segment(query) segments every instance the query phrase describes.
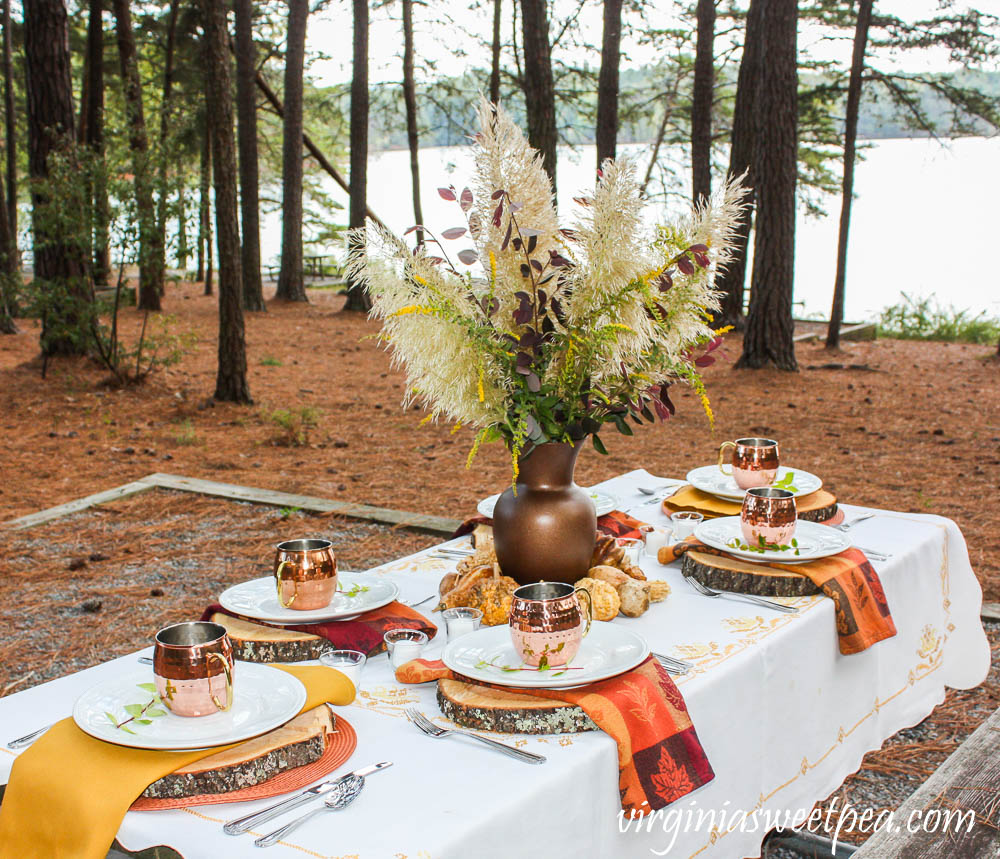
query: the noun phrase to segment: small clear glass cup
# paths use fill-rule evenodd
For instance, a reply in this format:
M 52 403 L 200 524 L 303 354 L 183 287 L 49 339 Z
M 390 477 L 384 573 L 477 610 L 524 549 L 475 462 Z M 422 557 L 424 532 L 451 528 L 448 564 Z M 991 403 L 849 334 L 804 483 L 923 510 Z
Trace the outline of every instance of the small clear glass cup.
M 457 607 L 444 610 L 441 614 L 445 621 L 447 636 L 449 642 L 463 635 L 479 629 L 481 624 L 482 616 L 482 610 L 468 607 Z
M 671 535 L 669 529 L 663 529 L 650 526 L 643 526 L 642 530 L 644 538 L 645 553 L 649 557 L 656 559 L 660 548 L 669 544 Z
M 427 634 L 419 630 L 398 628 L 386 631 L 383 637 L 387 647 L 390 663 L 394 670 L 409 661 L 420 657 L 429 640 Z
M 644 549 L 644 542 L 641 538 L 619 537 L 616 541 L 617 545 L 625 549 L 625 559 L 631 564 L 637 566 L 639 565 Z
M 322 665 L 335 669 L 347 676 L 354 686 L 356 691 L 360 688 L 360 678 L 362 670 L 366 662 L 366 655 L 362 652 L 351 650 L 327 650 L 320 654 L 319 660 Z
M 692 536 L 697 526 L 701 524 L 704 518 L 701 513 L 694 511 L 679 511 L 670 515 L 672 536 L 674 542 L 682 542 L 688 537 Z

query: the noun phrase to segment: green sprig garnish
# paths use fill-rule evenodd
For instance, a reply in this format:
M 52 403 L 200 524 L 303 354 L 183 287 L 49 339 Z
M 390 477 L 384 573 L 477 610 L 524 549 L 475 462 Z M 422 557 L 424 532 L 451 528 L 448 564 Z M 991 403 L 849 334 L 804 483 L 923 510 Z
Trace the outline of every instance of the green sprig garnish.
M 790 471 L 781 479 L 772 484 L 772 488 L 783 489 L 792 492 L 799 492 L 798 488 L 793 484 L 795 473 Z
M 796 538 L 792 538 L 789 544 L 779 544 L 767 542 L 763 535 L 759 535 L 757 544 L 748 544 L 735 537 L 725 543 L 727 547 L 744 551 L 764 554 L 768 551 L 786 552 L 784 551 L 794 550 L 794 555 L 799 556 L 800 554 L 799 545 Z
M 166 715 L 166 711 L 158 707 L 163 704 L 158 694 L 154 683 L 142 683 L 136 685 L 141 689 L 152 694 L 152 699 L 145 704 L 128 704 L 123 707 L 129 718 L 120 721 L 111 713 L 106 711 L 104 715 L 115 728 L 130 734 L 136 733 L 126 726 L 131 723 L 138 725 L 151 725 L 152 719 Z

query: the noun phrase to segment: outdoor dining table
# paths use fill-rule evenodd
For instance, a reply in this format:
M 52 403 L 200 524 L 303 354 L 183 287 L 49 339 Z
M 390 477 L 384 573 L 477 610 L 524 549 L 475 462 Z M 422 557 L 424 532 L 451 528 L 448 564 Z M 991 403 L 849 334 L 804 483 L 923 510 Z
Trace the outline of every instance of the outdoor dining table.
M 685 582 L 678 563 L 665 567 L 649 556 L 641 561 L 647 577 L 668 580 L 673 593 L 637 619 L 615 619 L 645 637 L 653 650 L 692 662 L 692 671 L 676 679 L 716 778 L 639 825 L 621 817 L 615 741 L 602 732 L 499 738 L 547 757 L 546 764 L 532 767 L 460 738 L 430 739 L 408 722 L 403 710 L 413 705 L 441 723 L 433 684 L 405 686 L 396 682 L 385 655 L 368 659 L 354 704 L 336 709 L 357 729 L 358 747 L 341 772 L 386 759 L 394 766 L 369 777 L 361 797 L 348 809 L 319 816 L 268 851 L 275 856 L 345 857 L 570 857 L 597 856 L 756 857 L 770 825 L 801 823 L 805 813 L 858 769 L 863 756 L 895 733 L 924 719 L 944 697 L 946 687 L 968 689 L 984 681 L 991 656 L 980 619 L 981 589 L 971 567 L 965 542 L 955 522 L 941 516 L 884 511 L 844 505 L 848 520 L 866 511 L 877 514 L 849 531 L 854 541 L 888 556 L 875 562 L 898 632 L 860 654 L 839 653 L 832 600 L 821 595 L 784 599 L 800 611 L 789 615 L 734 598 L 708 599 Z M 117 837 L 129 851 L 166 844 L 188 858 L 259 856 L 251 835 L 224 835 L 221 824 L 274 803 L 274 799 L 164 811 L 128 812 Z M 94 684 L 134 666 L 146 649 L 0 699 L 0 722 L 8 739 L 70 713 L 75 698 Z M 435 557 L 433 547 L 368 571 L 398 582 L 402 601 L 417 601 L 431 593 L 455 562 Z M 620 509 L 654 526 L 668 522 L 658 503 L 637 490 L 666 482 L 639 469 L 594 487 L 620 499 Z M 0 754 L 0 780 L 6 781 L 15 753 Z M 436 659 L 443 646 L 443 629 L 423 656 Z M 75 774 L 70 760 L 64 772 L 52 774 L 53 788 Z M 280 819 L 264 826 L 258 835 L 285 822 Z M 447 545 L 469 545 L 466 536 Z

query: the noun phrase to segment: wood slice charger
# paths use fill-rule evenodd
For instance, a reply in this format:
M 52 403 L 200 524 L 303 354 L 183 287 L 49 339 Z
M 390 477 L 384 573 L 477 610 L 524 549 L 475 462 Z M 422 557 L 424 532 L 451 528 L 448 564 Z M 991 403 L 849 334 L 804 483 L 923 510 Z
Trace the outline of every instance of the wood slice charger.
M 197 761 L 155 782 L 148 790 L 158 796 L 141 796 L 130 806 L 131 810 L 161 810 L 268 798 L 304 788 L 332 772 L 348 760 L 356 748 L 357 736 L 352 726 L 341 716 L 337 716 L 334 730 L 329 732 L 330 716 L 326 704 L 300 715 L 285 725 L 263 735 Z M 315 741 L 317 726 L 323 730 L 319 737 L 326 746 L 318 756 L 301 757 Z M 313 757 L 311 762 L 299 765 L 295 762 Z
M 682 558 L 682 571 L 685 576 L 691 576 L 712 589 L 764 596 L 794 597 L 812 595 L 820 591 L 808 577 L 794 571 L 794 564 L 781 569 L 738 559 L 689 549 Z
M 541 735 L 600 730 L 581 708 L 570 704 L 482 686 L 451 679 L 442 679 L 438 681 L 437 701 L 442 713 L 457 724 L 473 729 L 504 733 L 515 733 Z

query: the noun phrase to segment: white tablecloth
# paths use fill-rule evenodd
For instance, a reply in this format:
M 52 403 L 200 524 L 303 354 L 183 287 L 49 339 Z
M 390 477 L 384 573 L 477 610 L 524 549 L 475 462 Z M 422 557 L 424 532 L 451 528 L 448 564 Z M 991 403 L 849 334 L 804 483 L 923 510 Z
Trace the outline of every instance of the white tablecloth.
M 961 533 L 953 521 L 937 516 L 876 511 L 878 515 L 851 530 L 857 543 L 892 555 L 888 562 L 876 563 L 899 634 L 858 655 L 839 654 L 831 601 L 820 596 L 790 600 L 801 609 L 797 615 L 781 614 L 743 601 L 704 598 L 683 581 L 678 568 L 644 560 L 647 576 L 669 580 L 674 593 L 639 619 L 618 619 L 646 637 L 653 649 L 692 661 L 696 669 L 677 681 L 716 776 L 712 782 L 669 807 L 670 814 L 622 833 L 615 744 L 601 732 L 547 737 L 510 737 L 511 742 L 549 757 L 543 766 L 524 765 L 463 739 L 428 739 L 407 722 L 402 710 L 413 703 L 438 719 L 433 686 L 401 686 L 392 679 L 385 655 L 368 661 L 356 703 L 338 710 L 358 730 L 358 748 L 343 771 L 383 759 L 395 766 L 371 776 L 361 797 L 346 811 L 315 819 L 266 854 L 276 856 L 423 858 L 668 856 L 728 859 L 759 856 L 765 826 L 727 826 L 738 811 L 794 814 L 831 793 L 860 763 L 864 754 L 901 729 L 921 721 L 943 699 L 945 687 L 968 688 L 983 682 L 991 655 L 980 621 L 981 594 Z M 258 856 L 250 835 L 225 836 L 220 823 L 270 804 L 272 800 L 159 812 L 129 812 L 118 835 L 129 850 L 167 843 L 188 858 Z M 0 699 L 3 737 L 16 737 L 57 716 L 68 715 L 75 697 L 95 683 L 135 664 L 134 654 Z M 399 582 L 404 600 L 417 600 L 433 591 L 450 564 L 418 553 L 374 570 Z M 664 522 L 662 514 L 635 487 L 656 485 L 657 478 L 637 470 L 600 485 L 620 497 L 623 509 L 648 522 Z M 15 754 L 2 749 L 0 779 L 5 781 Z M 53 779 L 73 777 L 72 761 Z M 433 642 L 425 656 L 436 657 L 442 644 Z M 849 517 L 865 511 L 844 505 Z

